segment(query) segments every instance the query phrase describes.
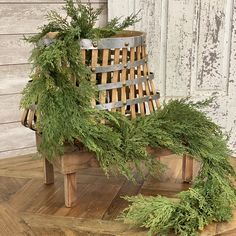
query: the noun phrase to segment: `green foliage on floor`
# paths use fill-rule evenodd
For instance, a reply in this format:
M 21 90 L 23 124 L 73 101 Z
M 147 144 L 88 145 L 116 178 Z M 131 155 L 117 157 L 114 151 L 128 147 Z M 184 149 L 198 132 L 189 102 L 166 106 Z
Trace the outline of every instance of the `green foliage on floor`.
M 103 9 L 93 9 L 90 5 L 74 4 L 72 0 L 67 0 L 65 7 L 67 17 L 61 17 L 57 12 L 49 12 L 48 17 L 49 23 L 41 28 L 40 33 L 25 40 L 34 44 L 30 61 L 33 65 L 31 80 L 24 89 L 21 104 L 21 108 L 28 108 L 35 103 L 37 107 L 37 120 L 36 127 L 42 136 L 42 143 L 39 148 L 40 153 L 50 159 L 55 158 L 63 154 L 65 143 L 74 144 L 75 140 L 79 140 L 90 151 L 95 153 L 101 166 L 106 174 L 118 172 L 132 180 L 134 167 L 142 174 L 143 164 L 153 175 L 162 169 L 161 164 L 149 155 L 146 149 L 148 145 L 155 148 L 166 148 L 177 154 L 188 155 L 201 162 L 201 169 L 191 189 L 178 195 L 180 201 L 174 201 L 160 196 L 154 197 L 147 197 L 139 196 L 127 198 L 131 205 L 123 212 L 122 219 L 126 222 L 136 224 L 150 229 L 150 236 L 160 232 L 164 236 L 171 230 L 183 236 L 196 235 L 197 230 L 214 221 L 220 221 L 229 220 L 231 216 L 231 208 L 236 202 L 236 195 L 231 181 L 236 175 L 229 161 L 230 152 L 227 147 L 225 138 L 219 127 L 198 109 L 205 104 L 198 103 L 194 104 L 185 100 L 171 101 L 151 115 L 132 121 L 118 113 L 111 113 L 94 109 L 91 104 L 92 100 L 97 98 L 96 86 L 90 80 L 91 73 L 89 68 L 82 63 L 80 46 L 78 41 L 83 38 L 98 39 L 104 37 L 110 37 L 138 21 L 137 15 L 131 15 L 122 22 L 117 18 L 108 23 L 106 27 L 98 28 L 94 26 Z M 53 38 L 49 35 L 53 31 Z
M 196 108 L 199 104 L 194 105 L 185 101 L 171 101 L 156 113 L 140 121 L 143 123 L 141 126 L 146 134 L 146 139 L 150 138 L 149 143 L 153 146 L 160 146 L 165 147 L 178 154 L 186 154 L 201 162 L 201 168 L 198 175 L 193 184 L 192 188 L 177 195 L 179 201 L 175 201 L 161 196 L 153 197 L 148 197 L 138 196 L 125 198 L 130 202 L 130 206 L 124 211 L 121 217 L 125 222 L 136 224 L 143 227 L 149 228 L 150 235 L 167 235 L 173 231 L 182 236 L 198 235 L 197 231 L 203 229 L 208 223 L 227 221 L 231 219 L 232 215 L 232 206 L 236 206 L 236 192 L 232 183 L 236 178 L 236 174 L 230 163 L 230 152 L 227 146 L 226 140 L 219 127 L 213 122 L 202 112 Z

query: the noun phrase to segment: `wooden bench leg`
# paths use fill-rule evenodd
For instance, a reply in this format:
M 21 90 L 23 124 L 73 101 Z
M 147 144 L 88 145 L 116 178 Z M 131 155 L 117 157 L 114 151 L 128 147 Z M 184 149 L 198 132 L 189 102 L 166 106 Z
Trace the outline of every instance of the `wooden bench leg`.
M 182 176 L 183 182 L 184 182 L 188 183 L 192 181 L 193 177 L 193 159 L 189 157 L 186 154 L 184 157 L 183 155 L 182 170 Z
M 54 182 L 54 169 L 52 164 L 45 158 L 44 159 L 44 180 L 45 184 L 53 184 Z
M 64 184 L 65 202 L 65 206 L 68 207 L 72 207 L 75 202 L 76 202 L 77 198 L 77 188 L 76 177 L 76 173 L 71 173 L 69 174 L 65 174 L 64 177 Z

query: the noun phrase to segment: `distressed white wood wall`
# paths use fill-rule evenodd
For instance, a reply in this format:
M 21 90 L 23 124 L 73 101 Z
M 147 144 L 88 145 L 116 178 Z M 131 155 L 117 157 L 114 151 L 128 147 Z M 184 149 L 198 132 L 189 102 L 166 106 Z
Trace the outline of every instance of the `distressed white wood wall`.
M 32 34 L 37 32 L 37 28 L 45 23 L 44 16 L 48 10 L 60 10 L 65 1 L 61 0 L 0 0 L 0 159 L 23 154 L 35 152 L 35 140 L 33 132 L 20 125 L 20 117 L 19 104 L 22 89 L 27 81 L 30 70 L 30 66 L 28 63 L 28 58 L 30 53 L 31 47 L 20 39 L 23 39 L 23 34 L 27 35 Z M 107 21 L 107 0 L 91 0 L 92 5 L 95 7 L 100 7 L 104 5 L 104 11 L 99 21 L 100 25 Z M 84 0 L 84 2 L 89 2 L 89 0 Z
M 236 153 L 236 0 L 129 0 L 109 0 L 108 5 L 108 18 L 110 19 L 116 16 L 125 16 L 141 9 L 141 21 L 133 28 L 147 32 L 149 52 L 149 57 L 152 69 L 156 76 L 157 88 L 160 92 L 163 100 L 171 98 L 179 98 L 190 96 L 196 100 L 210 97 L 214 95 L 216 99 L 212 106 L 208 110 L 208 114 L 227 131 L 231 133 L 231 137 L 229 143 L 232 150 Z

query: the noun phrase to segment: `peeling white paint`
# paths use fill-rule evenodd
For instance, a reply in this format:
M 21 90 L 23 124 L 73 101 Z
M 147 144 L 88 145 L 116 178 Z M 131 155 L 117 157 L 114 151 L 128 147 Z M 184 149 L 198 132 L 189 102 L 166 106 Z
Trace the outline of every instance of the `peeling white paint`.
M 229 141 L 230 146 L 236 155 L 236 0 L 146 0 L 120 0 L 117 8 L 118 1 L 113 0 L 108 2 L 110 11 L 109 16 L 111 18 L 122 13 L 119 9 L 125 9 L 128 3 L 130 13 L 133 5 L 133 10 L 137 10 L 137 6 L 141 7 L 141 21 L 134 29 L 146 31 L 148 36 L 149 55 L 151 67 L 156 76 L 157 85 L 163 99 L 176 98 L 191 96 L 194 100 L 208 98 L 216 95 L 216 99 L 212 105 L 207 111 L 208 115 L 228 132 L 231 132 L 231 137 Z M 113 10 L 116 4 L 116 11 Z

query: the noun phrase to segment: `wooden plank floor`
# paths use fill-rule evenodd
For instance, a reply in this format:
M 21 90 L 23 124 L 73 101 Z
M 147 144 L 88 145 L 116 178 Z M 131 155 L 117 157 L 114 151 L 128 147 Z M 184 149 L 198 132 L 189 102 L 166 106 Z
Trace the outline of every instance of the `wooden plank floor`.
M 19 236 L 23 235 L 42 236 L 52 235 L 57 236 L 112 236 L 116 235 L 125 236 L 142 236 L 147 235 L 147 231 L 137 228 L 133 228 L 120 222 L 115 220 L 119 213 L 128 205 L 120 196 L 134 195 L 141 193 L 145 195 L 155 195 L 159 194 L 170 197 L 174 197 L 180 191 L 188 189 L 190 185 L 181 183 L 181 158 L 174 156 L 163 157 L 162 162 L 166 163 L 170 167 L 160 179 L 149 178 L 145 181 L 137 180 L 137 185 L 131 182 L 126 180 L 122 177 L 111 177 L 107 179 L 99 168 L 92 168 L 80 170 L 77 176 L 78 190 L 78 201 L 75 207 L 69 209 L 64 206 L 63 189 L 63 176 L 57 172 L 55 178 L 55 185 L 43 185 L 43 173 L 42 162 L 31 155 L 25 156 L 0 160 L 0 236 Z M 236 236 L 236 210 L 234 216 L 234 218 L 230 223 L 214 224 L 207 227 L 201 234 L 201 236 Z M 195 174 L 199 165 L 195 162 Z M 234 164 L 236 167 L 236 160 Z

